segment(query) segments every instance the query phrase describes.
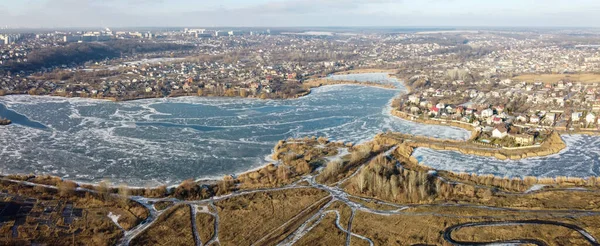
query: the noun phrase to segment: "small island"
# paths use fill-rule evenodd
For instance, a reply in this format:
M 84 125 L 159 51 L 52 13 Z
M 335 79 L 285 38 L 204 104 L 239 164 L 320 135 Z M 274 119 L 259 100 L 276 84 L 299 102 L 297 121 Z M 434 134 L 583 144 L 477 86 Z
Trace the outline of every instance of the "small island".
M 7 119 L 4 119 L 0 118 L 0 125 L 4 126 L 5 125 L 10 125 L 12 123 L 11 120 Z

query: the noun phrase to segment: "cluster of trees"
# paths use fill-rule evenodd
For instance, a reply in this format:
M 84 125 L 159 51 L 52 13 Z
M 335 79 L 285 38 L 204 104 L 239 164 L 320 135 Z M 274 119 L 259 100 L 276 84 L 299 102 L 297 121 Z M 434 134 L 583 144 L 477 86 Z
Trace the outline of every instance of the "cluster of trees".
M 404 82 L 409 86 L 414 89 L 417 89 L 427 87 L 431 85 L 431 81 L 429 80 L 428 76 L 414 76 L 410 78 Z
M 243 88 L 237 89 L 231 88 L 227 88 L 223 85 L 218 85 L 211 88 L 206 87 L 202 87 L 197 89 L 197 96 L 210 96 L 233 97 L 257 97 L 263 99 L 283 99 L 292 98 L 307 94 L 309 92 L 309 88 L 305 88 L 302 84 L 295 82 L 275 82 L 270 84 L 272 91 L 268 93 L 264 90 L 258 90 Z
M 206 199 L 213 196 L 219 192 L 217 187 L 213 185 L 203 185 L 198 183 L 191 179 L 184 181 L 178 186 L 173 190 L 173 196 L 179 199 L 194 199 L 198 200 L 202 199 Z M 221 190 L 221 194 L 225 192 L 224 190 Z
M 228 177 L 222 182 L 217 185 L 222 190 L 227 187 L 237 187 L 241 189 L 247 189 L 279 186 L 291 183 L 300 177 L 307 174 L 312 173 L 315 169 L 324 165 L 323 157 L 328 155 L 337 149 L 341 145 L 338 143 L 330 142 L 325 138 L 322 137 L 318 138 L 314 137 L 310 138 L 307 137 L 303 139 L 291 139 L 288 141 L 280 141 L 275 148 L 275 152 L 273 158 L 282 162 L 278 165 L 270 164 L 258 170 L 242 174 L 235 179 Z M 315 146 L 324 146 L 322 149 Z M 228 185 L 223 185 L 224 181 Z
M 406 201 L 417 202 L 423 200 L 429 200 L 435 193 L 436 184 L 428 179 L 427 173 L 420 173 L 406 169 L 400 169 L 396 168 L 394 163 L 385 156 L 381 155 L 371 161 L 353 180 L 354 185 L 358 192 L 362 194 L 366 194 L 387 200 L 396 201 Z
M 349 159 L 346 160 L 342 159 L 334 160 L 327 163 L 321 173 L 316 178 L 317 181 L 321 183 L 326 183 L 328 184 L 336 182 L 342 179 L 350 173 L 354 169 L 358 168 L 360 165 L 365 163 L 366 161 L 377 153 L 382 151 L 382 148 L 379 146 L 375 146 L 371 143 L 368 143 L 356 146 L 355 146 L 350 154 Z
M 467 183 L 472 183 L 476 185 L 498 188 L 506 191 L 519 192 L 523 192 L 535 185 L 549 185 L 586 187 L 596 187 L 600 186 L 600 177 L 594 177 L 582 178 L 561 176 L 554 178 L 540 178 L 531 176 L 527 176 L 523 178 L 513 177 L 515 178 L 505 177 L 500 177 L 492 175 L 482 175 L 462 173 L 457 174 L 448 172 L 444 174 L 444 176 L 456 181 Z
M 461 69 L 455 68 L 456 69 L 451 69 L 446 71 L 446 73 L 447 77 L 451 80 L 465 80 L 469 79 L 471 75 L 470 75 L 469 71 L 465 69 Z
M 79 65 L 89 61 L 95 61 L 120 57 L 126 55 L 132 55 L 140 53 L 145 53 L 169 51 L 176 51 L 189 50 L 194 48 L 194 46 L 168 43 L 156 43 L 120 40 L 103 43 L 74 43 L 63 46 L 51 47 L 43 48 L 31 51 L 27 56 L 27 62 L 8 62 L 0 67 L 0 72 L 38 71 L 43 68 L 48 68 L 66 65 Z
M 352 178 L 351 188 L 357 193 L 374 197 L 385 200 L 402 203 L 422 203 L 440 200 L 454 199 L 459 197 L 483 199 L 489 199 L 493 194 L 490 189 L 479 188 L 469 185 L 457 184 L 453 184 L 445 182 L 435 176 L 423 171 L 417 171 L 399 167 L 396 162 L 383 155 L 375 157 L 358 175 Z
M 46 67 L 52 67 L 64 65 L 81 64 L 91 60 L 99 60 L 117 57 L 122 53 L 105 44 L 95 43 L 75 43 L 64 46 L 43 48 L 31 51 L 27 56 L 27 62 L 23 62 L 19 63 L 15 62 L 9 62 L 1 68 L 8 71 L 17 72 L 22 70 L 27 71 L 34 71 Z

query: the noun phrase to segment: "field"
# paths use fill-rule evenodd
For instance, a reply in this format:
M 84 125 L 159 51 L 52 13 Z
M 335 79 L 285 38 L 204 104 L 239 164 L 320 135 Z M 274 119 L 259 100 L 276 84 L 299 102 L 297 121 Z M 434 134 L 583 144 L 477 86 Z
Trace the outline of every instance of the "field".
M 421 215 L 417 216 L 408 212 L 404 215 L 382 216 L 359 212 L 354 219 L 354 232 L 372 239 L 375 245 L 414 245 L 418 244 L 431 245 L 451 245 L 443 237 L 447 235 L 459 242 L 488 242 L 523 239 L 534 239 L 542 241 L 549 245 L 591 245 L 580 234 L 573 230 L 559 226 L 545 225 L 525 225 L 468 227 L 460 228 L 450 234 L 446 234 L 452 225 L 474 222 L 489 222 L 506 220 L 511 221 L 526 218 L 532 220 L 547 217 L 538 213 L 514 212 L 503 212 L 499 211 L 493 212 L 482 210 L 462 208 L 458 210 L 446 211 L 445 209 L 431 208 L 421 210 Z M 588 228 L 588 232 L 597 237 L 600 233 L 596 217 L 586 217 L 574 219 L 546 219 L 551 222 L 567 222 L 576 224 L 583 228 Z M 436 213 L 443 211 L 444 215 Z

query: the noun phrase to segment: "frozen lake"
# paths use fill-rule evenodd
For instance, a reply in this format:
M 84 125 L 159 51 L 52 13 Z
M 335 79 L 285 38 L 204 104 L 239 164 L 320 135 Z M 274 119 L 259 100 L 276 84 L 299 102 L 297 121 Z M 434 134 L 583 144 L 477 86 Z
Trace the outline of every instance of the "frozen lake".
M 114 183 L 125 183 L 138 186 L 165 184 L 176 184 L 185 179 L 213 178 L 242 172 L 264 165 L 276 142 L 289 137 L 325 136 L 331 139 L 355 142 L 367 141 L 377 134 L 388 130 L 440 138 L 467 139 L 470 133 L 460 129 L 441 126 L 420 125 L 393 117 L 389 113 L 391 99 L 406 90 L 401 84 L 384 74 L 334 75 L 334 79 L 369 81 L 398 84 L 397 90 L 345 85 L 328 86 L 316 89 L 308 96 L 291 100 L 266 100 L 231 98 L 204 98 L 190 97 L 117 102 L 71 98 L 20 96 L 0 97 L 0 116 L 13 119 L 14 124 L 0 128 L 0 172 L 4 174 L 13 173 L 44 173 L 84 182 L 96 182 L 107 179 Z

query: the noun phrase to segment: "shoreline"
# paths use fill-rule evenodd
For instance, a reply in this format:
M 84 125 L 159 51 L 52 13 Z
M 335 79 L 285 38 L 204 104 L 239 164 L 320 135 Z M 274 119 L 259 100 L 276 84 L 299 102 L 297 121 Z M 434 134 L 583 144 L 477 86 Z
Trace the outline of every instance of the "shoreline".
M 481 144 L 477 144 L 473 142 L 478 135 L 474 127 L 467 123 L 460 123 L 449 121 L 440 121 L 432 120 L 414 119 L 406 114 L 395 109 L 392 109 L 392 115 L 408 121 L 424 124 L 447 126 L 458 127 L 471 132 L 471 136 L 469 140 L 465 141 L 451 141 L 457 144 L 462 144 L 462 147 L 448 146 L 449 140 L 430 139 L 426 142 L 417 143 L 421 145 L 413 147 L 423 147 L 436 150 L 449 151 L 456 151 L 465 155 L 472 155 L 486 157 L 492 157 L 501 160 L 520 160 L 530 158 L 551 156 L 559 153 L 567 147 L 565 142 L 562 139 L 559 132 L 553 132 L 548 139 L 538 146 L 530 146 L 514 148 L 497 147 L 493 147 L 489 145 Z
M 133 97 L 97 96 L 76 96 L 59 93 L 38 94 L 34 95 L 29 94 L 26 92 L 19 93 L 11 92 L 5 94 L 0 97 L 22 95 L 55 97 L 60 98 L 76 98 L 98 100 L 103 100 L 115 102 L 121 102 L 134 101 L 148 99 L 176 98 L 181 97 L 218 98 L 242 98 L 265 100 L 280 100 L 295 99 L 310 95 L 313 89 L 331 85 L 349 85 L 366 86 L 387 89 L 397 89 L 393 84 L 382 84 L 374 82 L 367 82 L 344 80 L 336 80 L 325 77 L 323 78 L 317 78 L 304 81 L 299 88 L 306 90 L 295 94 L 278 96 L 274 93 L 255 95 L 249 95 L 245 96 L 237 95 L 214 95 L 210 94 L 204 95 L 200 95 L 196 92 L 180 92 L 164 96 L 153 94 L 144 95 Z M 335 73 L 331 75 L 342 75 Z M 387 72 L 378 72 L 382 74 Z M 361 73 L 353 73 L 357 75 Z
M 84 182 L 56 176 L 48 174 L 21 174 L 17 173 L 9 174 L 0 174 L 0 178 L 44 184 L 39 182 L 39 180 L 58 180 L 61 182 L 71 182 L 84 189 L 95 189 L 100 188 L 104 185 L 111 190 L 117 190 L 123 188 L 139 193 L 143 193 L 160 189 L 165 187 L 168 193 L 164 197 L 171 197 L 175 191 L 187 183 L 191 182 L 203 186 L 211 186 L 218 187 L 221 183 L 234 182 L 240 182 L 235 184 L 240 184 L 240 191 L 244 191 L 256 189 L 263 189 L 267 187 L 275 188 L 279 186 L 275 184 L 263 186 L 260 185 L 253 188 L 245 183 L 253 173 L 260 173 L 267 170 L 275 169 L 280 165 L 282 160 L 274 160 L 272 161 L 255 167 L 249 170 L 234 174 L 225 175 L 221 178 L 205 178 L 195 179 L 191 178 L 182 181 L 178 184 L 149 186 L 131 186 L 124 184 L 104 183 L 107 181 L 91 182 Z M 417 165 L 431 171 L 442 173 L 448 173 L 457 176 L 463 174 L 447 170 L 436 169 L 429 166 L 425 163 L 421 163 L 411 154 L 418 148 L 428 148 L 446 151 L 457 151 L 466 155 L 474 155 L 501 159 L 497 156 L 488 154 L 481 154 L 474 152 L 463 152 L 459 149 L 436 148 L 436 143 L 430 143 L 436 139 L 397 133 L 381 133 L 374 136 L 369 143 L 381 144 L 393 146 L 397 146 L 396 151 L 405 155 L 405 159 L 412 164 Z M 339 141 L 330 141 L 326 141 L 336 146 L 355 146 L 354 143 Z M 272 152 L 269 156 L 276 154 L 281 144 L 289 140 L 280 140 L 279 143 L 275 144 Z M 492 176 L 501 179 L 506 177 L 488 174 L 471 175 L 476 178 L 484 178 Z M 454 140 L 438 140 L 438 142 L 453 143 L 461 144 L 466 141 Z M 566 177 L 571 180 L 585 180 L 590 177 Z M 541 180 L 544 179 L 557 179 L 563 176 L 556 176 L 554 177 L 534 177 Z M 544 155 L 528 156 L 532 152 L 527 152 L 528 154 L 522 158 L 529 158 L 544 157 Z M 295 182 L 299 180 L 305 175 L 302 175 L 286 181 Z M 420 142 L 412 142 L 420 138 L 429 141 L 428 143 Z M 312 141 L 317 141 L 317 137 L 307 137 Z M 292 140 L 307 141 L 305 137 Z M 410 153 L 403 151 L 407 148 L 411 149 Z M 519 160 L 507 158 L 502 160 Z M 560 139 L 557 133 L 553 134 Z
M 408 121 L 421 124 L 432 125 L 446 126 L 459 128 L 467 131 L 471 133 L 471 135 L 467 141 L 471 141 L 476 138 L 478 134 L 475 128 L 471 124 L 465 123 L 461 123 L 450 121 L 425 120 L 411 117 L 406 113 L 399 111 L 393 108 L 391 110 L 391 115 L 398 118 Z
M 426 148 L 443 151 L 454 151 L 466 155 L 471 155 L 485 157 L 489 157 L 504 161 L 509 160 L 513 161 L 531 158 L 546 157 L 558 154 L 568 147 L 567 146 L 558 133 L 554 133 L 542 144 L 543 145 L 519 148 L 505 148 L 491 147 L 470 142 L 465 141 L 443 140 L 398 133 L 392 133 L 387 136 L 380 136 L 396 142 L 400 139 L 407 139 L 412 142 L 407 142 L 407 145 L 414 148 Z
M 181 95 L 162 97 L 150 97 L 122 100 L 118 100 L 112 97 L 97 98 L 91 97 L 70 97 L 52 94 L 44 95 L 14 94 L 7 94 L 0 97 L 21 96 L 32 96 L 56 98 L 71 99 L 79 99 L 86 100 L 86 99 L 117 102 L 135 101 L 140 100 L 170 98 L 187 97 L 210 98 L 231 98 L 248 99 L 271 100 L 288 100 L 295 99 L 310 95 L 313 89 L 329 86 L 363 86 L 394 90 L 399 88 L 393 84 L 384 84 L 373 82 L 367 82 L 344 80 L 337 80 L 325 78 L 318 79 L 312 79 L 302 86 L 308 86 L 308 92 L 297 94 L 291 98 L 286 98 L 272 99 L 270 98 L 264 99 L 257 97 L 223 96 L 199 96 L 194 93 L 190 93 L 190 95 L 180 94 Z M 153 186 L 133 186 L 127 185 L 127 187 L 134 189 L 155 189 L 162 186 L 165 186 L 170 189 L 179 187 L 181 183 L 187 180 L 192 180 L 197 183 L 216 183 L 224 179 L 216 176 L 201 178 L 191 178 L 183 180 L 180 182 L 168 185 L 163 183 Z M 0 173 L 0 176 L 8 177 L 10 176 L 27 177 L 32 175 L 37 177 L 46 176 L 60 179 L 66 181 L 71 181 L 81 186 L 97 186 L 105 180 L 95 181 L 79 181 L 75 179 L 64 178 L 50 174 L 14 173 Z M 222 177 L 238 177 L 259 171 L 277 162 L 277 160 L 272 160 L 268 162 L 259 164 L 247 170 L 232 174 L 226 174 Z M 109 188 L 117 188 L 121 185 L 117 183 L 110 183 Z M 264 157 L 271 157 L 275 152 L 272 150 L 270 154 Z
M 509 159 L 514 160 L 537 157 L 541 157 L 555 154 L 567 147 L 561 139 L 562 148 L 550 149 L 556 152 L 545 152 L 541 150 L 532 154 L 529 152 L 525 155 L 521 154 L 520 156 L 514 155 L 506 155 L 502 154 L 497 156 L 489 153 L 483 153 L 463 150 L 459 148 L 452 148 L 450 149 L 433 144 L 430 148 L 440 150 L 457 151 L 466 155 L 473 155 L 493 157 L 503 160 Z M 315 79 L 311 82 L 306 84 L 309 90 L 296 98 L 308 95 L 313 91 L 311 89 L 327 86 L 342 85 L 372 86 L 387 89 L 398 89 L 394 84 L 381 84 L 373 82 L 364 82 L 340 80 L 335 80 L 324 78 L 320 79 Z M 400 112 L 392 108 L 391 111 L 392 116 L 401 118 L 405 120 L 422 124 L 429 124 L 436 125 L 457 127 L 471 132 L 471 138 L 477 136 L 473 133 L 474 129 L 471 125 L 463 124 L 443 124 L 433 121 L 414 120 L 407 117 L 402 117 Z M 252 173 L 268 167 L 274 163 L 271 162 L 258 165 L 249 170 L 234 174 L 233 176 L 238 177 Z M 410 88 L 402 82 L 404 81 L 390 72 L 394 70 L 382 70 L 380 69 L 376 71 L 385 71 L 380 73 L 387 73 L 388 77 L 395 78 L 400 83 L 402 83 L 410 92 Z M 205 178 L 195 179 L 191 178 L 196 182 L 219 182 L 224 180 L 224 178 Z M 366 70 L 352 70 L 333 74 L 357 74 L 364 73 Z M 86 185 L 97 185 L 100 183 L 76 182 L 77 184 Z M 153 187 L 135 187 L 142 189 L 150 189 L 162 186 L 161 185 Z M 4 174 L 5 176 L 16 175 L 28 175 L 26 174 Z M 168 185 L 169 188 L 177 187 L 180 185 Z M 441 142 L 454 140 L 447 140 L 433 139 Z M 456 143 L 465 143 L 468 141 L 456 141 Z M 156 97 L 142 98 L 140 99 L 151 99 Z M 379 135 L 375 135 L 372 139 L 376 139 Z M 188 95 L 178 95 L 177 97 L 182 97 Z M 211 97 L 209 96 L 200 96 L 194 95 L 198 97 Z M 233 175 L 225 175 L 225 177 L 230 177 Z M 97 98 L 88 98 L 92 100 Z M 169 98 L 167 97 L 158 97 L 161 98 Z M 86 98 L 84 97 L 76 97 L 79 98 Z M 105 98 L 103 100 L 110 100 Z

